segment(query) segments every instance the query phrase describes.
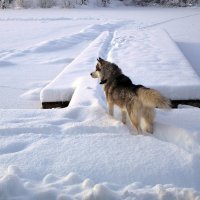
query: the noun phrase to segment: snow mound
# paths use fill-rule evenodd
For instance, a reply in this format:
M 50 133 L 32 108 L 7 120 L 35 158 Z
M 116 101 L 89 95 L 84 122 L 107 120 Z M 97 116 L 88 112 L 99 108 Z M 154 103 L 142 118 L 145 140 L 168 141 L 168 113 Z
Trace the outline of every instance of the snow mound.
M 122 186 L 110 183 L 105 182 L 96 184 L 89 179 L 84 179 L 80 178 L 77 174 L 71 172 L 67 176 L 59 177 L 52 174 L 47 175 L 40 181 L 33 181 L 25 177 L 24 176 L 20 169 L 15 166 L 9 166 L 3 177 L 0 178 L 0 199 L 13 200 L 11 199 L 22 200 L 64 200 L 77 199 L 92 200 L 96 199 L 97 200 L 117 200 L 130 199 L 145 200 L 143 199 L 153 200 L 157 199 L 162 200 L 174 200 L 178 199 L 187 200 L 196 200 L 200 199 L 200 193 L 193 189 L 185 188 L 178 188 L 172 185 L 165 185 L 145 186 L 140 183 L 136 182 L 126 186 Z

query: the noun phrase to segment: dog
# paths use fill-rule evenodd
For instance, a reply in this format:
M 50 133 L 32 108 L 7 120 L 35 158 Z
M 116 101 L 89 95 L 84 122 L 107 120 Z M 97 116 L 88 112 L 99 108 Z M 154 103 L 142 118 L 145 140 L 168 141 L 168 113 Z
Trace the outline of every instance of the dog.
M 153 126 L 155 115 L 155 108 L 171 109 L 171 103 L 169 99 L 160 94 L 157 90 L 148 88 L 142 85 L 137 85 L 133 84 L 130 78 L 123 74 L 121 69 L 115 64 L 105 60 L 99 57 L 97 60 L 96 70 L 90 74 L 94 78 L 99 78 L 100 82 L 103 86 L 109 110 L 109 114 L 114 117 L 114 105 L 118 105 L 121 110 L 121 121 L 126 125 L 127 117 L 127 113 L 131 122 L 131 123 L 136 129 L 138 133 L 148 132 L 153 134 Z

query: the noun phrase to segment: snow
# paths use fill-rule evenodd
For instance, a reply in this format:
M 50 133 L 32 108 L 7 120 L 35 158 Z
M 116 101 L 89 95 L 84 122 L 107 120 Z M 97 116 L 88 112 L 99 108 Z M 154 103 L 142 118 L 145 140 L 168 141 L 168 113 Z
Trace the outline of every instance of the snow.
M 5 199 L 10 198 L 21 199 L 19 200 L 39 199 L 43 200 L 48 199 L 56 199 L 60 200 L 79 199 L 90 200 L 95 199 L 99 200 L 106 199 L 112 200 L 123 199 L 136 199 L 140 200 L 145 199 L 153 200 L 158 199 L 198 199 L 199 193 L 195 192 L 194 190 L 190 190 L 186 188 L 175 188 L 171 185 L 157 185 L 153 187 L 149 186 L 144 187 L 139 183 L 132 184 L 125 187 L 119 187 L 121 186 L 107 183 L 95 184 L 91 179 L 81 179 L 78 175 L 74 173 L 70 173 L 66 176 L 61 178 L 51 174 L 46 175 L 40 182 L 34 183 L 30 183 L 28 179 L 24 179 L 21 171 L 17 168 L 13 166 L 10 166 L 7 171 L 5 175 L 2 179 L 3 184 L 2 191 L 4 191 L 1 196 L 1 197 Z M 24 194 L 19 197 L 17 197 L 19 194 Z
M 102 107 L 96 101 L 92 105 L 72 106 L 64 110 L 56 109 L 43 111 L 37 110 L 1 110 L 1 154 L 0 165 L 2 188 L 10 179 L 10 184 L 19 184 L 16 188 L 16 196 L 24 195 L 24 199 L 28 199 L 29 196 L 36 195 L 43 195 L 45 189 L 47 195 L 54 199 L 54 194 L 57 198 L 63 191 L 65 195 L 85 195 L 85 193 L 97 192 L 96 196 L 107 195 L 113 196 L 107 191 L 117 192 L 119 199 L 126 195 L 126 198 L 139 195 L 138 200 L 147 194 L 147 199 L 154 199 L 161 195 L 155 188 L 159 187 L 164 188 L 163 195 L 172 191 L 171 196 L 181 195 L 185 191 L 191 195 L 199 197 L 199 193 L 194 191 L 199 189 L 200 184 L 199 169 L 200 164 L 199 153 L 200 153 L 199 126 L 200 113 L 199 109 L 182 109 L 165 112 L 158 111 L 156 119 L 155 133 L 151 136 L 139 135 L 132 135 L 133 132 L 120 122 L 110 117 Z M 90 192 L 80 187 L 89 177 L 93 183 L 106 185 L 102 192 L 98 192 L 97 188 L 93 185 Z M 77 184 L 76 179 L 70 182 L 67 178 L 72 171 L 82 178 Z M 21 172 L 13 177 L 5 170 L 9 170 L 16 166 Z M 14 191 L 3 191 L 3 196 L 7 192 L 8 199 L 12 197 Z M 20 184 L 22 189 L 18 189 Z M 183 195 L 186 200 L 187 196 Z M 22 122 L 26 119 L 26 123 Z M 54 191 L 52 194 L 52 187 Z
M 178 45 L 185 44 L 183 54 L 198 64 L 199 53 L 191 54 L 186 47 L 192 43 L 196 44 L 196 51 L 199 52 L 200 35 L 199 22 L 199 8 L 178 9 L 144 8 L 131 8 L 113 9 L 109 8 L 106 10 L 102 9 L 64 10 L 55 9 L 35 10 L 11 10 L 1 11 L 0 22 L 1 28 L 0 72 L 1 78 L 0 95 L 0 200 L 16 200 L 50 199 L 54 200 L 73 199 L 120 199 L 153 200 L 157 199 L 166 200 L 172 199 L 195 200 L 200 199 L 200 177 L 199 173 L 200 161 L 200 112 L 199 108 L 190 107 L 182 105 L 177 109 L 166 111 L 156 110 L 155 131 L 153 135 L 136 135 L 135 131 L 129 124 L 125 125 L 120 122 L 120 115 L 117 109 L 114 118 L 108 115 L 105 98 L 101 86 L 96 79 L 92 79 L 89 74 L 95 67 L 96 57 L 100 55 L 107 56 L 110 50 L 114 53 L 114 46 L 108 42 L 123 30 L 128 34 L 128 27 L 147 35 L 156 30 L 163 28 Z M 84 72 L 74 75 L 76 86 L 69 107 L 62 109 L 40 110 L 39 93 L 60 73 L 65 75 L 65 71 L 80 71 L 79 63 L 88 69 Z M 187 78 L 193 83 L 197 80 L 192 70 L 193 63 L 188 64 L 179 51 L 179 62 L 193 75 L 195 79 Z M 116 62 L 123 69 L 124 63 L 130 65 L 131 58 L 127 54 Z M 60 84 L 71 83 L 69 77 Z M 134 70 L 127 72 L 129 76 L 134 77 Z M 196 64 L 194 69 L 198 72 L 199 68 Z M 167 39 L 161 42 L 168 44 Z M 190 92 L 187 86 L 186 93 Z M 112 56 L 113 60 L 118 58 Z M 68 85 L 63 86 L 68 89 Z

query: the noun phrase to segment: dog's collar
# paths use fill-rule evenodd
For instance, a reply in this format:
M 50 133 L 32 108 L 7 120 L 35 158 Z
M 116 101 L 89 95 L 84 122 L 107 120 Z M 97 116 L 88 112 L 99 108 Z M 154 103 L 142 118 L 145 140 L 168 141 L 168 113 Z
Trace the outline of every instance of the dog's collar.
M 107 78 L 106 80 L 101 80 L 100 84 L 105 84 L 107 82 Z

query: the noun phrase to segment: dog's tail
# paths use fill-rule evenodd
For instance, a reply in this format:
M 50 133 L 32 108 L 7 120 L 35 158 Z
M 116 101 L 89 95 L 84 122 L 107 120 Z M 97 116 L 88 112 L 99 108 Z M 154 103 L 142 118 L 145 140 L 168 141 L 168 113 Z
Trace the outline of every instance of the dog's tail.
M 171 107 L 171 101 L 165 97 L 163 96 L 156 90 L 143 87 L 140 87 L 137 92 L 139 98 L 144 105 L 148 107 L 159 108 L 170 109 Z

